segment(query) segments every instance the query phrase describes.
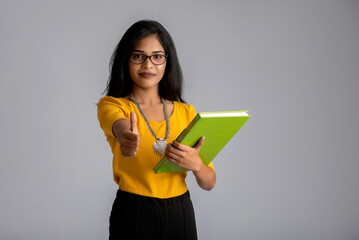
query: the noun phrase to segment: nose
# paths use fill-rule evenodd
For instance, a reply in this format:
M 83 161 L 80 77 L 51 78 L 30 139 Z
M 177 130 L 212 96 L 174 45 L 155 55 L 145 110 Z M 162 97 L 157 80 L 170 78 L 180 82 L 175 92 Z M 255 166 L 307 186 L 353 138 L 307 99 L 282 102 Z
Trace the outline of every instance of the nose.
M 149 68 L 153 66 L 153 64 L 150 59 L 150 57 L 147 57 L 145 61 L 144 62 L 143 64 L 142 62 L 142 66 L 146 68 Z

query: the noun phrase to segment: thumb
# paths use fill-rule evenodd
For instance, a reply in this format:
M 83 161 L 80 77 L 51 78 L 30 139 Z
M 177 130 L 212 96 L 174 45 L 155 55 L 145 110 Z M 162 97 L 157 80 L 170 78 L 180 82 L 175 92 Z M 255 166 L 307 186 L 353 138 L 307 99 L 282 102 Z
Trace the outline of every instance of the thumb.
M 204 142 L 205 136 L 204 136 L 202 137 L 201 137 L 194 147 L 192 147 L 199 151 L 202 146 Z
M 130 118 L 131 130 L 132 132 L 138 134 L 137 123 L 137 118 L 135 112 L 131 112 L 130 114 Z

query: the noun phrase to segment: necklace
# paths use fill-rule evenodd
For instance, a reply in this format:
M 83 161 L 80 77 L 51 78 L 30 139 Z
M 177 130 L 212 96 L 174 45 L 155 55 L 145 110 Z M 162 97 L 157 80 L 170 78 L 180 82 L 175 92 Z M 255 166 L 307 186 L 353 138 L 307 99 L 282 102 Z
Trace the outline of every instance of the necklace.
M 166 133 L 164 138 L 158 138 L 152 128 L 144 113 L 139 104 L 136 100 L 132 94 L 131 93 L 130 97 L 133 102 L 134 102 L 145 121 L 149 129 L 156 140 L 155 144 L 154 142 L 153 145 L 154 151 L 157 155 L 162 156 L 163 156 L 167 145 L 166 142 L 166 138 L 167 140 L 169 135 L 170 129 L 169 118 L 167 110 L 167 105 L 166 101 L 162 98 L 161 97 L 162 104 L 163 102 L 165 116 L 166 122 Z

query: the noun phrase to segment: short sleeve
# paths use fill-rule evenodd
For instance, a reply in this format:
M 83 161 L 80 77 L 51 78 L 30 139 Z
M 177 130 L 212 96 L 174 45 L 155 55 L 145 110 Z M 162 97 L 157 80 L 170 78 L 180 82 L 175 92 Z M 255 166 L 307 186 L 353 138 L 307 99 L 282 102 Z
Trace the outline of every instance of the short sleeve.
M 189 104 L 190 119 L 192 119 L 190 120 L 194 119 L 197 114 L 195 109 L 193 105 Z
M 98 102 L 97 114 L 100 125 L 104 132 L 107 137 L 110 136 L 114 137 L 112 129 L 114 123 L 118 120 L 122 118 L 128 118 L 127 114 L 126 113 L 123 108 L 123 104 L 116 99 L 112 97 L 104 97 Z
M 215 169 L 212 162 L 211 162 L 207 165 L 210 167 L 214 170 L 215 170 Z

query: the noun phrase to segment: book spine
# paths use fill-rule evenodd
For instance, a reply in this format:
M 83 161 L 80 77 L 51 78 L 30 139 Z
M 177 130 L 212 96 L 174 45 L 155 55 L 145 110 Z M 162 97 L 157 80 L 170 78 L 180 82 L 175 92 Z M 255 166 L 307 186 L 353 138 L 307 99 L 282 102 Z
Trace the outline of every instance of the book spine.
M 181 143 L 181 142 L 184 138 L 192 129 L 199 121 L 200 119 L 200 115 L 199 112 L 196 116 L 187 127 L 187 128 L 183 130 L 181 134 L 178 136 L 176 140 Z
M 165 156 L 161 158 L 161 159 L 154 168 L 153 171 L 156 173 L 160 170 L 161 166 L 167 162 L 168 161 L 166 157 Z

